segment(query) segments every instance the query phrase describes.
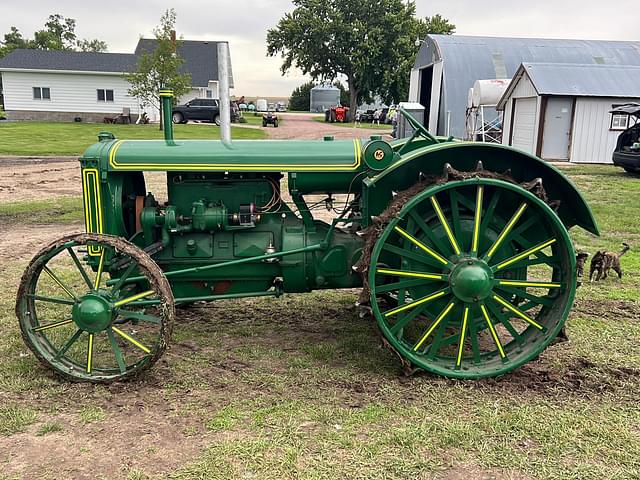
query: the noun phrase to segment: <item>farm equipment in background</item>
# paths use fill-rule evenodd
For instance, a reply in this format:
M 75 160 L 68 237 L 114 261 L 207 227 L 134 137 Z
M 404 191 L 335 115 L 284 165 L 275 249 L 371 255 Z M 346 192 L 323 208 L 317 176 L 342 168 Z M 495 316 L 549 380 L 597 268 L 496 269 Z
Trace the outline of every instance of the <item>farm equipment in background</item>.
M 575 186 L 554 167 L 533 156 L 505 146 L 462 142 L 431 135 L 418 121 L 401 111 L 414 130 L 412 137 L 389 143 L 376 136 L 363 141 L 236 141 L 229 145 L 216 141 L 174 140 L 171 121 L 164 124 L 165 140 L 123 141 L 104 131 L 81 158 L 86 233 L 63 237 L 39 251 L 25 270 L 17 293 L 16 312 L 25 342 L 41 362 L 63 376 L 76 381 L 107 382 L 134 376 L 154 365 L 169 343 L 177 306 L 250 297 L 277 297 L 289 292 L 361 287 L 360 307 L 371 311 L 388 345 L 409 369 L 418 368 L 446 377 L 473 379 L 502 375 L 539 356 L 561 330 L 572 306 L 576 287 L 576 258 L 568 230 L 575 225 L 595 234 L 599 233 L 592 213 Z M 167 199 L 157 199 L 146 184 L 144 172 L 162 172 L 167 178 Z M 336 213 L 328 223 L 313 216 L 318 205 Z M 161 92 L 166 119 L 171 111 L 171 91 Z M 286 201 L 281 190 L 285 174 L 290 201 Z M 323 194 L 325 200 L 306 203 L 309 195 Z M 373 343 L 369 355 L 379 355 Z
M 339 105 L 332 107 L 325 111 L 325 122 L 334 123 L 347 123 L 350 121 L 349 114 L 349 107 L 346 107 Z

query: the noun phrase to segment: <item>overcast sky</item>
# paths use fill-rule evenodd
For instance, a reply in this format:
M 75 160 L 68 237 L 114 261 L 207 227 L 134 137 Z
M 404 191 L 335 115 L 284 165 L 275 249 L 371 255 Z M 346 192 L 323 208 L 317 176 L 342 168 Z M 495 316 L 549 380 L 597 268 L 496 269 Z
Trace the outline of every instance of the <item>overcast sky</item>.
M 178 15 L 177 30 L 185 39 L 202 40 L 228 40 L 230 44 L 236 95 L 285 96 L 305 80 L 297 71 L 282 77 L 279 70 L 280 59 L 266 57 L 265 40 L 267 29 L 275 26 L 284 13 L 293 9 L 291 0 L 190 0 L 182 2 L 159 0 L 112 0 L 108 1 L 80 0 L 0 0 L 0 36 L 7 32 L 13 24 L 26 36 L 31 37 L 34 30 L 41 28 L 51 12 L 77 19 L 77 33 L 79 38 L 98 38 L 106 41 L 111 52 L 132 53 L 140 36 L 151 37 L 153 28 L 166 8 L 175 7 Z M 482 2 L 475 0 L 417 0 L 418 16 L 430 16 L 436 13 L 442 14 L 457 26 L 456 34 L 471 35 L 626 40 L 640 40 L 640 2 L 635 0 L 497 0 Z

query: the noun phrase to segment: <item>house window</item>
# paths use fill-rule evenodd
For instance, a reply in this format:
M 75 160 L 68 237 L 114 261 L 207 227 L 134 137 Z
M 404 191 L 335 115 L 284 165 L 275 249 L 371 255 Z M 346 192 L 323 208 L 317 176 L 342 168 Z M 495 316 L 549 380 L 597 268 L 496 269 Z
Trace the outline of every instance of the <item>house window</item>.
M 114 91 L 111 89 L 97 89 L 97 100 L 100 102 L 113 102 L 114 100 Z
M 212 98 L 212 90 L 210 89 L 206 89 L 206 90 L 205 94 L 208 99 Z
M 48 87 L 33 87 L 33 99 L 38 100 L 50 100 L 50 88 Z

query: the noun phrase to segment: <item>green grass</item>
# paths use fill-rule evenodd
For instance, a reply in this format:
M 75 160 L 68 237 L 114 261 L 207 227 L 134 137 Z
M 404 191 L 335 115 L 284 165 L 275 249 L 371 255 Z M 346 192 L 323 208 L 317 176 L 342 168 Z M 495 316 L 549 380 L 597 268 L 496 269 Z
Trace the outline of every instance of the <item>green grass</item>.
M 51 421 L 44 424 L 39 428 L 36 434 L 38 436 L 43 436 L 47 434 L 52 433 L 59 432 L 63 430 L 63 428 L 61 424 L 55 421 Z
M 90 145 L 97 142 L 97 134 L 101 131 L 110 131 L 118 138 L 129 139 L 163 139 L 163 133 L 158 130 L 158 125 L 118 125 L 71 123 L 15 122 L 0 122 L 0 155 L 80 155 Z M 174 125 L 174 135 L 176 139 L 219 139 L 219 128 L 210 124 L 188 124 L 186 125 Z M 241 128 L 232 127 L 232 138 L 237 139 L 259 139 L 266 138 L 266 134 L 259 129 Z
M 78 197 L 59 197 L 48 200 L 27 201 L 7 203 L 0 203 L 0 222 L 25 223 L 66 223 L 79 222 L 83 219 L 82 199 Z
M 380 125 L 368 123 L 354 124 L 356 123 L 333 123 L 332 126 L 337 126 L 351 128 L 373 129 L 378 130 L 391 132 L 393 127 L 390 125 Z M 314 121 L 321 123 L 326 123 L 324 120 L 324 116 L 318 116 L 313 118 Z
M 253 113 L 244 113 L 243 118 L 247 120 L 247 124 L 253 126 L 258 126 L 262 128 L 262 113 L 258 113 L 255 117 Z M 279 125 L 282 125 L 286 120 L 282 115 L 278 113 L 278 119 Z M 270 124 L 269 127 L 273 128 Z
M 64 421 L 64 430 L 57 433 L 56 441 L 88 437 L 87 445 L 110 444 L 112 432 L 129 428 L 130 435 L 120 434 L 113 446 L 122 443 L 128 457 L 136 461 L 118 471 L 106 470 L 98 460 L 115 452 L 87 447 L 80 458 L 93 466 L 97 478 L 173 478 L 178 480 L 245 478 L 277 479 L 502 478 L 601 480 L 605 478 L 634 479 L 640 470 L 640 298 L 640 207 L 637 202 L 640 180 L 609 166 L 566 169 L 593 208 L 603 236 L 597 237 L 573 228 L 572 235 L 578 248 L 594 252 L 598 249 L 618 249 L 623 240 L 633 248 L 623 259 L 624 277 L 595 284 L 582 283 L 567 329 L 571 342 L 549 348 L 535 362 L 501 378 L 483 381 L 454 381 L 422 374 L 404 378 L 395 355 L 382 346 L 375 322 L 356 316 L 353 306 L 357 291 L 323 291 L 272 298 L 249 299 L 178 310 L 170 348 L 149 373 L 130 382 L 105 387 L 68 383 L 49 375 L 23 344 L 15 321 L 13 291 L 27 259 L 12 260 L 0 274 L 0 330 L 0 435 L 30 435 L 29 424 L 43 422 L 35 436 Z M 43 464 L 27 464 L 15 478 L 44 478 L 48 467 L 62 477 L 74 477 L 52 457 Z M 189 455 L 175 456 L 176 445 L 191 447 Z M 150 454 L 128 454 L 139 447 Z M 175 463 L 156 462 L 157 454 Z M 170 443 L 156 440 L 166 435 Z M 14 448 L 9 437 L 6 450 Z

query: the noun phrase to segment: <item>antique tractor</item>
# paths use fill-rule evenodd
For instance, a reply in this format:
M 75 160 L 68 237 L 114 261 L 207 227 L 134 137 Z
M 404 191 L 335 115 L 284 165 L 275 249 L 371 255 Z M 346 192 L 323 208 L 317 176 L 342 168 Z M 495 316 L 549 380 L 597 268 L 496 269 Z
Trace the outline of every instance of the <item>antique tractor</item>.
M 404 112 L 415 132 L 411 138 L 388 143 L 377 136 L 365 141 L 244 141 L 228 145 L 215 141 L 174 141 L 171 122 L 166 122 L 164 141 L 127 141 L 105 132 L 81 157 L 86 233 L 64 237 L 40 251 L 25 270 L 18 292 L 16 310 L 24 340 L 43 363 L 70 380 L 106 382 L 136 375 L 157 361 L 168 344 L 176 306 L 258 296 L 278 296 L 287 292 L 363 287 L 360 306 L 371 310 L 387 343 L 406 365 L 449 377 L 471 379 L 502 375 L 537 357 L 560 333 L 572 305 L 576 287 L 575 256 L 568 230 L 577 225 L 597 235 L 598 229 L 589 208 L 573 184 L 552 166 L 532 156 L 505 146 L 463 142 L 433 136 Z M 167 200 L 159 202 L 145 185 L 145 172 L 165 172 Z M 318 204 L 336 213 L 329 223 L 313 217 Z M 171 91 L 161 92 L 166 118 L 170 118 Z M 323 196 L 310 205 L 309 195 Z M 282 192 L 284 171 L 288 193 Z

